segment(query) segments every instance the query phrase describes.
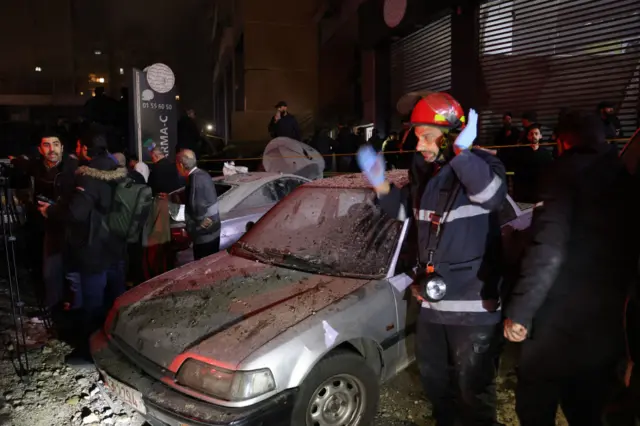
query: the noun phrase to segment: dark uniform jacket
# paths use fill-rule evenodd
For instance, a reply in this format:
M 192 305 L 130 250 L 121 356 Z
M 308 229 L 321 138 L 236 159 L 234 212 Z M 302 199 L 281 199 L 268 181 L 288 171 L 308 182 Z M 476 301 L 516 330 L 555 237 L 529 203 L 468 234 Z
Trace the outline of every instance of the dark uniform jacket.
M 500 225 L 496 213 L 506 197 L 506 176 L 504 166 L 496 157 L 483 150 L 465 150 L 442 164 L 426 163 L 418 153 L 415 157 L 410 172 L 410 184 L 406 192 L 392 186 L 390 193 L 379 200 L 384 211 L 394 216 L 405 217 L 411 212 L 417 221 L 419 256 L 419 262 L 423 265 L 428 262 L 428 239 L 432 231 L 431 216 L 435 211 L 441 191 L 449 179 L 458 179 L 461 188 L 452 203 L 450 210 L 443 215 L 440 239 L 435 256 L 435 269 L 445 280 L 448 288 L 444 300 L 435 303 L 423 302 L 424 315 L 432 322 L 451 325 L 487 325 L 499 323 L 502 314 L 490 303 L 499 299 L 501 244 Z

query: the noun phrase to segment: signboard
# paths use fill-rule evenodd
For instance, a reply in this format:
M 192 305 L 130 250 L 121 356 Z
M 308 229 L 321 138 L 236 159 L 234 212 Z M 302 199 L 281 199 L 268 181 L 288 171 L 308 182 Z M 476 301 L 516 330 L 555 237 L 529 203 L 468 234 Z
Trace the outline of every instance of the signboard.
M 142 71 L 133 68 L 133 81 L 131 94 L 134 114 L 133 127 L 133 143 L 132 152 L 136 152 L 141 161 L 151 162 L 151 149 L 158 147 L 172 160 L 175 155 L 175 149 L 177 141 L 177 110 L 175 100 L 175 76 L 171 69 L 165 64 L 157 63 L 146 68 Z

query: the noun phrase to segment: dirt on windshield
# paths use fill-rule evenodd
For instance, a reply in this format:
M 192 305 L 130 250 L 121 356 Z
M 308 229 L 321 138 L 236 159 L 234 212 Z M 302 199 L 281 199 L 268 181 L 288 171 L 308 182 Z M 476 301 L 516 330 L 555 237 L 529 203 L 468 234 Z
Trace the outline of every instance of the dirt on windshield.
M 402 223 L 385 215 L 376 205 L 366 202 L 353 205 L 345 216 L 335 219 L 333 226 L 325 228 L 331 230 L 325 237 L 327 241 L 334 242 L 327 247 L 327 255 L 330 256 L 339 270 L 361 275 L 376 275 L 384 273 L 385 269 L 396 246 L 402 227 Z

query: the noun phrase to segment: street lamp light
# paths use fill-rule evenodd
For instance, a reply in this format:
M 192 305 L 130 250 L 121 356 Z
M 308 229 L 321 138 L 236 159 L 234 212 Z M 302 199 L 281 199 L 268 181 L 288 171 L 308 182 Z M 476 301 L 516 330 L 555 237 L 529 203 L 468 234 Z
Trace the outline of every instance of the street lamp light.
M 42 68 L 38 66 L 36 66 L 35 69 L 36 72 L 41 72 L 42 70 Z

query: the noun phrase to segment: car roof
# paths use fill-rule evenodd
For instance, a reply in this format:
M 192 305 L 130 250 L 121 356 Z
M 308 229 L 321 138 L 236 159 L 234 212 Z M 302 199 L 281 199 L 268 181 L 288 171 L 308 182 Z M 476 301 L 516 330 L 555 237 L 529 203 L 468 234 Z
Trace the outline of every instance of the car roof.
M 240 185 L 250 183 L 260 183 L 257 181 L 266 182 L 282 177 L 293 177 L 308 180 L 299 176 L 270 172 L 250 172 L 248 173 L 239 173 L 234 175 L 214 177 L 213 180 L 217 183 L 226 183 L 232 185 Z
M 290 177 L 305 181 L 310 181 L 306 178 L 294 175 L 268 172 L 251 172 L 213 178 L 214 183 L 221 183 L 233 186 L 220 200 L 220 209 L 221 213 L 227 212 L 232 210 L 242 201 L 256 190 L 266 184 L 281 178 Z
M 371 188 L 371 185 L 362 172 L 353 174 L 345 174 L 310 182 L 305 184 L 304 187 L 329 188 L 358 189 Z M 387 171 L 385 174 L 386 179 L 400 189 L 409 183 L 408 170 L 404 169 L 395 169 L 397 170 Z

